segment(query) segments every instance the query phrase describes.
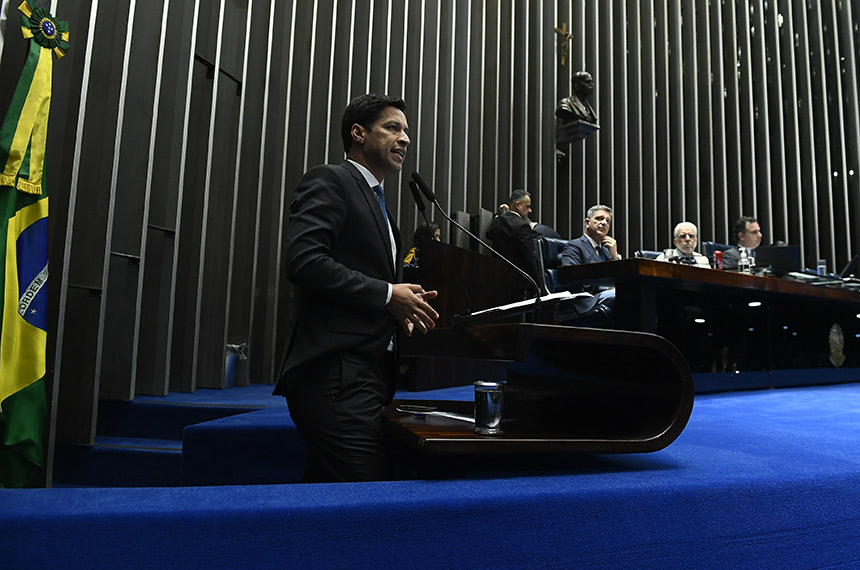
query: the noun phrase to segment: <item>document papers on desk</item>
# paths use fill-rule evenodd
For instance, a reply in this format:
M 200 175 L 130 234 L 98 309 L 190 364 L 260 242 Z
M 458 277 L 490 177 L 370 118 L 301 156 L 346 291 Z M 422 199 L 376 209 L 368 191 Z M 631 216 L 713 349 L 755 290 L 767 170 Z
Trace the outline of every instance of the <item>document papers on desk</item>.
M 532 307 L 535 303 L 535 299 L 527 299 L 529 300 L 520 301 L 471 313 L 472 317 L 493 312 L 500 312 L 514 309 Z M 540 297 L 541 303 L 545 303 L 556 300 L 561 301 L 579 298 L 588 298 L 593 296 L 590 293 L 584 292 L 579 292 L 575 293 L 567 291 L 561 291 Z

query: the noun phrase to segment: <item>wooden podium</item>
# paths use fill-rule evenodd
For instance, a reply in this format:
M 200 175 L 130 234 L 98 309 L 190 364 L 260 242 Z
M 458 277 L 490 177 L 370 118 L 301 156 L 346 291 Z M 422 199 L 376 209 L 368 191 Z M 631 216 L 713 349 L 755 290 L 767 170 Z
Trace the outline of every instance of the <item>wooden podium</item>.
M 522 454 L 623 453 L 658 451 L 673 442 L 684 429 L 692 411 L 694 391 L 692 377 L 684 358 L 671 343 L 654 334 L 536 324 L 507 323 L 440 329 L 423 336 L 401 337 L 401 353 L 406 356 L 451 360 L 456 363 L 447 373 L 461 376 L 451 379 L 461 386 L 480 379 L 507 380 L 502 427 L 505 433 L 499 436 L 483 436 L 475 434 L 471 423 L 443 417 L 396 412 L 397 400 L 385 413 L 386 429 L 401 449 L 427 456 Z M 416 402 L 436 406 L 439 410 L 471 414 L 471 402 L 430 401 Z

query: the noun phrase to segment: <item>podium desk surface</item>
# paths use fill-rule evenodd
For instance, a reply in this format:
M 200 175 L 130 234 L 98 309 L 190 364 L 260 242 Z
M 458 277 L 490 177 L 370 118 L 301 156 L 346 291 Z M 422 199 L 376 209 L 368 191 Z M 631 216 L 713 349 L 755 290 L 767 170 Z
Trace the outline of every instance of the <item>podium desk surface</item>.
M 860 292 L 849 288 L 814 284 L 783 278 L 745 274 L 637 258 L 584 265 L 559 267 L 559 279 L 574 284 L 589 283 L 615 287 L 614 327 L 623 330 L 648 332 L 663 336 L 680 350 L 696 377 L 696 392 L 820 384 L 860 380 Z
M 429 414 L 417 415 L 397 411 L 397 402 L 384 413 L 386 429 L 408 448 L 425 455 L 544 453 L 624 453 L 657 451 L 670 444 L 684 429 L 693 408 L 693 380 L 688 366 L 679 351 L 666 340 L 653 334 L 539 324 L 494 324 L 433 331 L 400 349 L 423 358 L 450 360 L 458 364 L 448 372 L 457 377 L 460 386 L 482 379 L 506 380 L 501 437 L 474 434 L 472 424 L 461 420 Z M 472 416 L 472 402 L 443 401 L 426 403 L 441 411 Z M 480 370 L 466 366 L 469 362 L 501 365 L 499 377 L 488 376 L 487 371 L 496 372 L 495 367 Z
M 435 407 L 440 410 L 465 415 L 473 414 L 473 401 L 425 400 L 411 400 L 396 400 L 384 411 L 383 420 L 387 434 L 398 447 L 425 456 L 520 455 L 594 453 L 621 453 L 655 451 L 659 448 L 645 449 L 642 442 L 587 434 L 571 435 L 519 430 L 509 422 L 502 421 L 503 433 L 498 435 L 482 435 L 475 432 L 473 423 L 457 419 L 429 414 L 419 414 L 396 411 L 400 404 L 409 404 Z
M 682 290 L 706 290 L 712 288 L 745 290 L 784 295 L 795 295 L 821 299 L 827 299 L 860 305 L 860 292 L 844 288 L 811 284 L 777 277 L 745 274 L 732 271 L 709 269 L 642 258 L 633 258 L 622 260 L 571 266 L 562 266 L 558 268 L 559 281 L 574 283 L 594 283 L 604 285 L 614 285 L 620 288 L 627 284 L 634 283 L 638 285 L 657 283 L 661 286 Z

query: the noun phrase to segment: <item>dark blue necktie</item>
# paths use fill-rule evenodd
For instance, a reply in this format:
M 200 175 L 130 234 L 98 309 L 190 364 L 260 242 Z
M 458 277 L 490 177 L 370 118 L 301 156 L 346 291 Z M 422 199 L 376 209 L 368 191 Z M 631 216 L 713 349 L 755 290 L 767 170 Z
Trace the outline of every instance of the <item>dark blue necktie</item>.
M 601 261 L 605 261 L 608 260 L 604 247 L 600 246 L 597 247 L 598 255 Z
M 384 193 L 381 185 L 377 185 L 372 188 L 377 198 L 380 207 L 387 224 L 388 224 L 388 219 Z
M 376 195 L 377 200 L 381 209 L 387 225 L 390 227 L 387 214 L 387 210 L 385 200 L 383 189 L 381 185 L 377 185 L 371 188 Z M 391 337 L 387 350 L 387 351 L 396 353 L 397 335 L 395 332 Z

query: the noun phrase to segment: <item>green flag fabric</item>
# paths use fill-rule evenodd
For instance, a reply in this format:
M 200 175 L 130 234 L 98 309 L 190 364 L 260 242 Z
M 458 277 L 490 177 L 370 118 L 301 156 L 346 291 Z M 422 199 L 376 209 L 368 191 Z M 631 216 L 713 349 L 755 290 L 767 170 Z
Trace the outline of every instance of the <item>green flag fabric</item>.
M 31 40 L 30 50 L 8 110 L 0 128 L 0 263 L 4 269 L 0 274 L 0 428 L 0 487 L 22 487 L 32 482 L 44 463 L 43 443 L 48 419 L 46 380 L 48 246 L 48 197 L 44 182 L 45 152 L 50 104 L 52 53 L 62 58 L 68 48 L 68 25 L 64 22 L 56 22 L 48 12 L 40 8 L 32 9 L 26 1 L 18 7 L 22 14 L 22 34 Z

